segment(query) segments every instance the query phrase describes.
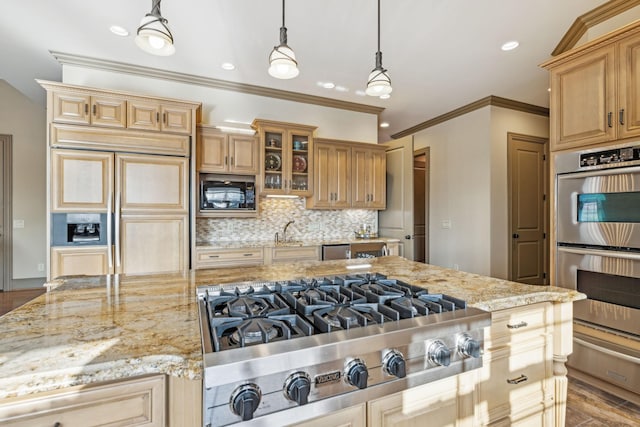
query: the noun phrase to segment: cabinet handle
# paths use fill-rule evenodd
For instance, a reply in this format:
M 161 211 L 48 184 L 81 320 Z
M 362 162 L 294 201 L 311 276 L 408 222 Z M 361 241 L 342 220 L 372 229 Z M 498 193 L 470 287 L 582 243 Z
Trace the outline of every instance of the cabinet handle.
M 254 255 L 251 253 L 246 253 L 242 255 L 245 257 L 249 257 Z
M 84 107 L 86 108 L 84 108 L 85 114 L 88 114 L 89 112 L 89 107 L 87 103 L 86 102 Z
M 219 258 L 219 255 L 208 255 L 208 258 Z
M 507 327 L 510 329 L 517 329 L 528 326 L 528 323 L 524 321 L 521 321 L 520 323 L 513 325 L 515 324 L 507 324 Z
M 62 427 L 62 424 L 59 422 L 55 422 L 53 426 L 54 427 Z
M 624 125 L 624 109 L 621 109 L 619 112 L 619 121 L 620 125 Z
M 96 116 L 97 112 L 97 108 L 96 104 L 93 104 L 92 107 L 92 112 L 93 116 Z
M 232 165 L 234 164 L 233 156 L 231 156 L 230 159 L 229 164 Z
M 160 113 L 158 112 L 156 112 L 156 122 L 160 122 Z
M 518 384 L 524 382 L 528 380 L 528 377 L 525 375 L 523 374 L 518 377 L 513 379 L 508 379 L 506 380 L 508 384 Z
M 609 112 L 607 115 L 607 124 L 610 129 L 612 126 L 612 112 Z
M 163 123 L 166 124 L 167 122 L 167 113 L 163 113 Z
M 224 159 L 224 165 L 226 166 L 228 164 L 227 161 L 227 156 L 225 156 Z

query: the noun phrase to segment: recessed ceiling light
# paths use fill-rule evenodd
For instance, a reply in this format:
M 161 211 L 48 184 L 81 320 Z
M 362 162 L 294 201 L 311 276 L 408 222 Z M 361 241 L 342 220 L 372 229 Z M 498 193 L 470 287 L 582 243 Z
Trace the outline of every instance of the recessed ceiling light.
M 335 86 L 335 84 L 331 82 L 326 82 L 322 84 L 322 87 L 326 89 L 333 89 Z
M 336 86 L 335 89 L 336 91 L 343 92 L 347 92 L 348 90 L 349 89 L 343 86 Z
M 519 46 L 519 42 L 514 40 L 513 41 L 509 41 L 505 43 L 501 46 L 501 49 L 504 51 L 509 51 L 515 49 Z
M 380 95 L 379 98 L 382 99 L 388 99 L 392 96 L 389 94 L 382 94 L 384 95 Z
M 550 87 L 547 89 L 549 93 L 550 91 L 551 93 L 551 88 Z
M 222 62 L 221 67 L 225 70 L 233 70 L 235 69 L 235 65 L 231 63 L 227 62 L 223 63 Z
M 129 35 L 129 32 L 124 28 L 120 26 L 116 25 L 113 25 L 109 28 L 112 33 L 119 36 L 125 37 Z
M 387 122 L 382 122 L 381 124 L 380 122 L 380 127 L 383 128 L 387 128 L 389 127 L 389 123 Z
M 354 92 L 356 93 L 355 94 L 359 96 L 366 96 L 366 92 L 362 90 L 358 90 Z

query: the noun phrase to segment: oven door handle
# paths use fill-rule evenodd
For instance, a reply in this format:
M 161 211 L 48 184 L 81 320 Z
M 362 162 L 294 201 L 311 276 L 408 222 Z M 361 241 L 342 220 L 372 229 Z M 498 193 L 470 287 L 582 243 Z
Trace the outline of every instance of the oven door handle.
M 635 166 L 633 167 L 614 167 L 590 171 L 562 174 L 558 175 L 558 180 L 571 179 L 575 179 L 591 177 L 607 175 L 627 174 L 640 172 L 640 166 Z
M 577 343 L 583 346 L 596 351 L 633 363 L 640 364 L 640 358 L 635 357 L 622 353 L 588 342 L 579 338 L 574 338 L 574 343 Z
M 612 250 L 596 249 L 588 249 L 560 246 L 556 249 L 560 252 L 571 253 L 581 255 L 589 255 L 604 256 L 612 258 L 627 259 L 636 261 L 640 261 L 640 253 L 626 252 L 616 251 Z

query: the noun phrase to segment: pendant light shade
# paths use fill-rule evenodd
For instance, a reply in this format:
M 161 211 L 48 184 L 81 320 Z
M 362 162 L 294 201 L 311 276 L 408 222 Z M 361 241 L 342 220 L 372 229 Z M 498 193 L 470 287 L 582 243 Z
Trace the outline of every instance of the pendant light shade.
M 270 65 L 268 71 L 271 76 L 281 79 L 290 79 L 296 77 L 299 73 L 298 65 L 293 51 L 287 44 L 287 30 L 285 26 L 285 0 L 282 0 L 282 26 L 280 29 L 280 45 L 275 47 L 272 51 L 269 57 L 269 63 Z
M 161 0 L 152 0 L 152 11 L 144 16 L 137 31 L 137 35 L 135 39 L 136 44 L 144 51 L 155 55 L 164 56 L 172 55 L 175 51 L 173 37 L 169 29 L 167 20 L 161 16 L 160 7 Z
M 388 95 L 392 92 L 391 81 L 387 70 L 382 67 L 382 54 L 380 50 L 380 0 L 378 0 L 378 49 L 375 56 L 375 67 L 369 75 L 366 91 L 365 91 L 367 95 L 374 96 Z

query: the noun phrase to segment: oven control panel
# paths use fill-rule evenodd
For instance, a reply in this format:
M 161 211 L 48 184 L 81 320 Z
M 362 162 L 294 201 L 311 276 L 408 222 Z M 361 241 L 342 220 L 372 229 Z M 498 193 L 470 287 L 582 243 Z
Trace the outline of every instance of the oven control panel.
M 640 159 L 640 146 L 634 147 L 626 147 L 611 149 L 600 151 L 580 154 L 579 165 L 581 168 L 594 166 L 625 163 Z

